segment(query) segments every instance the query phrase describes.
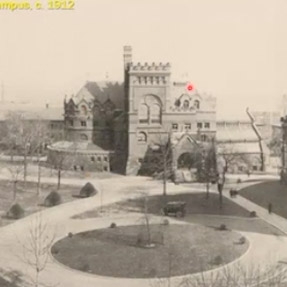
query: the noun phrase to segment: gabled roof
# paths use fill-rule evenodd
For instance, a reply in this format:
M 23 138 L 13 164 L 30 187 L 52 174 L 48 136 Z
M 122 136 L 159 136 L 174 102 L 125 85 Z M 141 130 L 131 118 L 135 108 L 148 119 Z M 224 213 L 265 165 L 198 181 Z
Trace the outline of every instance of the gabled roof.
M 73 99 L 77 105 L 84 98 L 87 102 L 91 102 L 95 100 L 102 104 L 103 104 L 109 100 L 114 104 L 116 109 L 124 109 L 124 88 L 123 83 L 114 82 L 112 81 L 103 81 L 97 82 L 87 81 L 85 85 L 81 89 Z

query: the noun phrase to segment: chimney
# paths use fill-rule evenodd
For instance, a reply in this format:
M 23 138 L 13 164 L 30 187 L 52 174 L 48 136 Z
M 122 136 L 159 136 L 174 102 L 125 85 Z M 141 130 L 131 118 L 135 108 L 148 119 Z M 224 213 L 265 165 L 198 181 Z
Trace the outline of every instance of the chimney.
M 132 61 L 132 47 L 130 46 L 124 46 L 124 51 L 123 55 L 124 59 L 124 67 L 126 71 L 127 69 L 130 63 L 131 65 Z
M 49 103 L 46 103 L 46 109 L 50 108 L 49 107 Z

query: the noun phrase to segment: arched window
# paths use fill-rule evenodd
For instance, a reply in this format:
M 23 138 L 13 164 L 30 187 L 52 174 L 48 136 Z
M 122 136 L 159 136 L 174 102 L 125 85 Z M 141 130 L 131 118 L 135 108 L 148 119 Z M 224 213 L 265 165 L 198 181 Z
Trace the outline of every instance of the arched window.
M 149 110 L 147 105 L 146 104 L 142 104 L 140 105 L 139 114 L 139 122 L 142 123 L 148 123 L 149 115 Z
M 150 111 L 151 123 L 161 123 L 161 109 L 159 105 L 158 104 L 154 104 L 150 107 Z
M 161 102 L 159 98 L 153 95 L 146 95 L 141 99 L 139 107 L 139 121 L 140 123 L 153 124 L 160 124 L 161 122 L 161 112 L 162 106 Z
M 88 139 L 88 136 L 85 134 L 80 134 L 80 140 L 85 141 L 89 140 Z
M 87 115 L 87 107 L 85 105 L 81 105 L 81 110 L 82 114 Z
M 184 100 L 183 107 L 184 110 L 187 110 L 189 107 L 189 101 L 188 100 Z
M 197 100 L 194 101 L 194 106 L 196 109 L 200 109 L 200 102 Z
M 139 132 L 137 136 L 137 141 L 139 142 L 143 142 L 141 143 L 147 142 L 147 137 L 146 133 L 142 132 Z

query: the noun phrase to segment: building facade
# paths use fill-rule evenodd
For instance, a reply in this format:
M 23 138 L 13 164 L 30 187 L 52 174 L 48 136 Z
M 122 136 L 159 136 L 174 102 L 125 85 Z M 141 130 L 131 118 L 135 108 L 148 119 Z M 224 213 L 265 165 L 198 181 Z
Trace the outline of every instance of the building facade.
M 52 155 L 60 151 L 74 152 L 82 159 L 80 168 L 86 170 L 120 171 L 130 175 L 139 174 L 151 150 L 155 151 L 169 142 L 171 150 L 171 167 L 175 177 L 192 180 L 195 174 L 196 164 L 196 154 L 205 149 L 212 141 L 217 140 L 222 144 L 241 144 L 241 153 L 245 150 L 247 145 L 253 144 L 253 150 L 249 149 L 248 154 L 260 155 L 260 140 L 249 121 L 248 132 L 253 134 L 251 138 L 242 136 L 246 131 L 244 125 L 236 126 L 232 125 L 233 131 L 243 133 L 235 139 L 224 139 L 222 126 L 226 130 L 226 126 L 216 122 L 216 97 L 200 93 L 188 82 L 172 80 L 171 65 L 168 63 L 133 63 L 132 58 L 132 50 L 131 46 L 124 46 L 124 83 L 104 82 L 87 82 L 83 88 L 74 96 L 64 102 L 64 120 L 66 141 L 49 146 Z M 109 165 L 102 165 L 103 159 Z M 99 161 L 93 160 L 101 157 Z

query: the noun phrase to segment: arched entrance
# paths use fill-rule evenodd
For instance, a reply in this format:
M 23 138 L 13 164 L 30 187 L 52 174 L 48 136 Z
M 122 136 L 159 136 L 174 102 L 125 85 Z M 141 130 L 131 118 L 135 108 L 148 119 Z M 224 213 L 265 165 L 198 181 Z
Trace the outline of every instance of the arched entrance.
M 189 169 L 196 168 L 196 155 L 194 153 L 186 152 L 182 154 L 181 154 L 178 159 L 177 162 L 177 168 L 180 169 Z

